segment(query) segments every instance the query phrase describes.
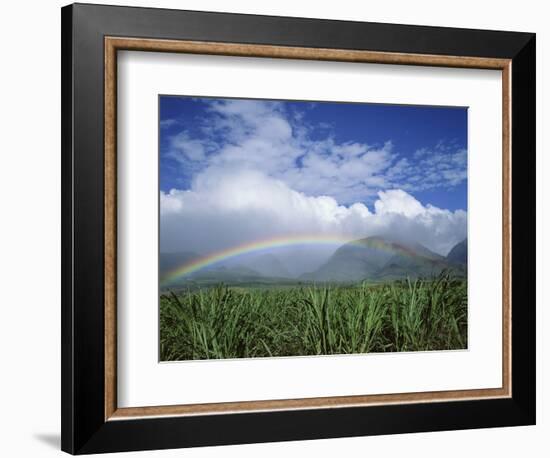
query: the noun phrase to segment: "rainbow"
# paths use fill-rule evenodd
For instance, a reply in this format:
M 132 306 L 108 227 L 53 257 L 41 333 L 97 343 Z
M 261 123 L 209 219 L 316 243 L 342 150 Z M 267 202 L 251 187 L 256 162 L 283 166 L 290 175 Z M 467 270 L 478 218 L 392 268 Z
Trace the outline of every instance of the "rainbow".
M 171 284 L 181 278 L 205 268 L 226 260 L 251 253 L 280 248 L 284 248 L 292 246 L 323 245 L 335 245 L 340 246 L 344 244 L 356 244 L 359 246 L 364 246 L 364 242 L 340 235 L 304 234 L 287 236 L 280 236 L 248 242 L 215 252 L 209 254 L 192 260 L 172 270 L 164 275 L 161 279 L 161 285 L 166 286 Z M 380 238 L 374 237 L 369 237 L 369 246 L 375 248 L 382 250 L 390 250 L 393 244 L 389 244 Z

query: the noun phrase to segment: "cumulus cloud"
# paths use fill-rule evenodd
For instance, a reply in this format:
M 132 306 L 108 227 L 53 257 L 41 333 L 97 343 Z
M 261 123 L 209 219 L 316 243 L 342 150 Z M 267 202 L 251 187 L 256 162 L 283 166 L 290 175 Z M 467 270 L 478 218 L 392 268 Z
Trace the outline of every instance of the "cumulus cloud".
M 459 210 L 453 212 L 429 205 L 425 206 L 404 190 L 379 191 L 372 211 L 361 202 L 347 206 L 341 205 L 332 196 L 310 196 L 292 189 L 284 182 L 256 170 L 244 169 L 231 170 L 212 168 L 195 180 L 192 188 L 188 190 L 174 190 L 160 195 L 161 209 L 161 251 L 183 251 L 191 248 L 198 252 L 204 253 L 271 236 L 311 234 L 309 233 L 346 236 L 351 240 L 374 235 L 385 235 L 407 239 L 421 243 L 434 251 L 445 255 L 451 247 L 466 237 L 467 217 L 466 212 Z

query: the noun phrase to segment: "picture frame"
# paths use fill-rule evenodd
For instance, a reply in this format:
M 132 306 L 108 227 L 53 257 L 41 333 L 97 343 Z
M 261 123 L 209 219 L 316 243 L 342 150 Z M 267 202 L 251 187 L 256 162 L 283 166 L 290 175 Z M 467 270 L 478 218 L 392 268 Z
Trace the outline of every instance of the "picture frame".
M 62 8 L 62 439 L 62 450 L 76 454 L 371 435 L 535 424 L 535 34 L 524 33 L 341 21 L 78 4 Z M 281 59 L 499 70 L 502 74 L 502 235 L 502 386 L 498 388 L 351 396 L 119 408 L 117 402 L 117 55 L 121 50 Z

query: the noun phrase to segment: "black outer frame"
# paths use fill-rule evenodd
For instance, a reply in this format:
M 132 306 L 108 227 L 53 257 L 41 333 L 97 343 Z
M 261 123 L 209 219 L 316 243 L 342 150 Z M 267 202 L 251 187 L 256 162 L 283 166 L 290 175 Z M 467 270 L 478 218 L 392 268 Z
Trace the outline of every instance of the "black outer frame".
M 80 4 L 62 7 L 62 376 L 62 450 L 76 454 L 356 436 L 536 424 L 535 387 L 535 235 L 535 34 L 524 33 L 264 16 Z M 512 364 L 512 397 L 507 399 L 463 401 L 251 413 L 104 421 L 104 225 L 104 36 L 155 38 L 293 46 L 512 59 Z

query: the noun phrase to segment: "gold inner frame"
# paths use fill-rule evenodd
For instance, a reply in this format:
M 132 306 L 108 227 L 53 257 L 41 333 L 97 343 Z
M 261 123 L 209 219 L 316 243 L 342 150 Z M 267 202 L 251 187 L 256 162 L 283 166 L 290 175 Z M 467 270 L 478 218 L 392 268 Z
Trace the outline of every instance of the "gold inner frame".
M 174 416 L 237 413 L 280 410 L 290 410 L 447 401 L 472 400 L 511 397 L 511 342 L 511 171 L 511 60 L 505 59 L 378 52 L 357 50 L 329 49 L 171 40 L 111 37 L 104 37 L 104 72 L 104 205 L 105 227 L 104 231 L 105 354 L 105 391 L 104 402 L 105 420 L 131 419 L 155 416 Z M 389 64 L 489 69 L 500 70 L 502 74 L 502 221 L 503 238 L 502 253 L 503 258 L 502 273 L 503 277 L 502 300 L 502 387 L 498 388 L 369 395 L 362 395 L 273 400 L 117 408 L 117 283 L 116 274 L 117 220 L 117 50 L 122 50 L 255 57 Z

